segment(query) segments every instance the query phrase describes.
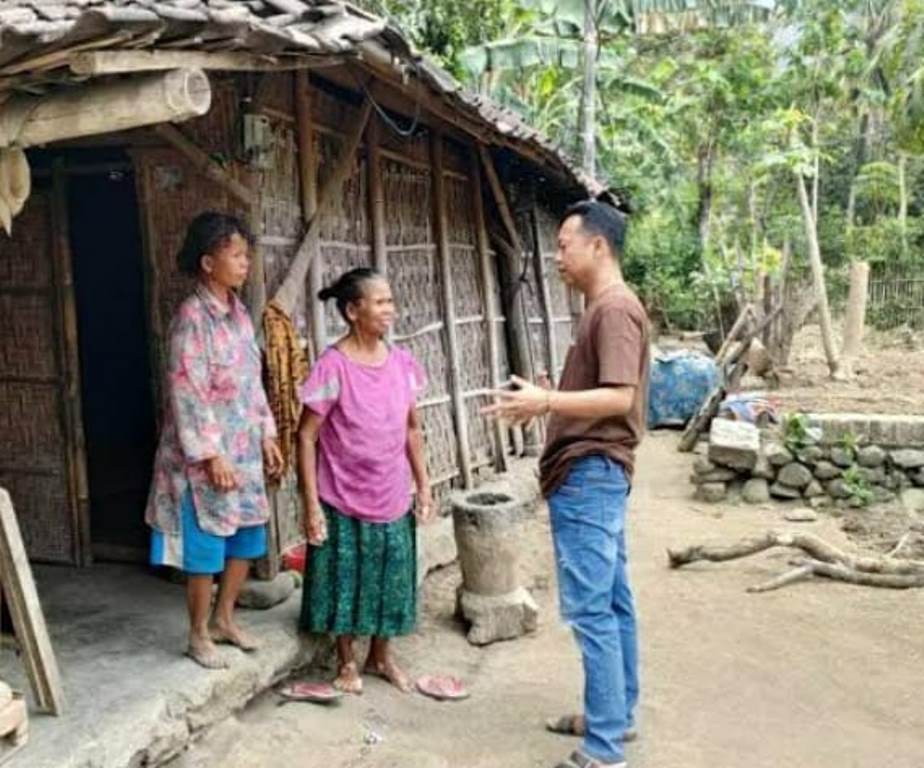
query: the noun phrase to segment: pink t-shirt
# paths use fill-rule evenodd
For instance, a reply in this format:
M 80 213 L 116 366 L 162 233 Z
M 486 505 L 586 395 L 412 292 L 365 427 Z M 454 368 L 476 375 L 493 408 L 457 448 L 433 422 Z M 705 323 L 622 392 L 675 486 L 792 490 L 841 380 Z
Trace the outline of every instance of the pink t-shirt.
M 375 366 L 354 362 L 332 345 L 321 355 L 300 390 L 300 401 L 324 420 L 319 434 L 317 478 L 319 499 L 345 515 L 369 522 L 386 523 L 400 518 L 409 510 L 411 501 L 411 469 L 407 453 L 408 417 L 416 398 L 426 388 L 426 375 L 410 352 L 393 346 L 384 362 Z

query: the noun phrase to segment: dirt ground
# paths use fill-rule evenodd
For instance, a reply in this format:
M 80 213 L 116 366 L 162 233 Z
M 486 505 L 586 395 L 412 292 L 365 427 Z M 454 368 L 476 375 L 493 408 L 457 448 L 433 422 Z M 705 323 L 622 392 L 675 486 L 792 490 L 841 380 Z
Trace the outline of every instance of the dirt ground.
M 924 710 L 921 706 L 924 623 L 924 591 L 880 591 L 819 581 L 799 584 L 765 595 L 748 595 L 744 589 L 786 569 L 786 552 L 768 553 L 737 562 L 669 571 L 664 548 L 704 540 L 727 540 L 783 525 L 780 509 L 700 505 L 690 500 L 689 457 L 675 453 L 676 435 L 656 433 L 644 445 L 630 513 L 630 559 L 641 625 L 643 695 L 639 714 L 641 738 L 627 750 L 631 768 L 920 768 L 924 763 Z M 462 675 L 473 693 L 468 701 L 442 705 L 415 695 L 404 696 L 371 679 L 364 694 L 327 709 L 302 703 L 279 706 L 275 694 L 265 695 L 237 717 L 216 728 L 176 762 L 173 768 L 296 766 L 303 768 L 549 768 L 576 744 L 542 731 L 543 718 L 579 707 L 581 676 L 571 636 L 557 620 L 546 514 L 540 509 L 523 541 L 524 575 L 541 607 L 541 627 L 533 637 L 479 649 L 469 646 L 452 615 L 454 589 L 460 578 L 456 568 L 447 568 L 427 580 L 423 595 L 424 615 L 418 634 L 400 642 L 400 655 L 414 674 L 444 672 Z M 826 516 L 808 527 L 834 543 L 849 546 L 840 521 Z
M 924 334 L 901 330 L 887 332 L 869 331 L 864 341 L 863 351 L 855 366 L 856 377 L 848 381 L 831 381 L 821 342 L 820 331 L 817 325 L 808 325 L 795 338 L 788 368 L 792 372 L 783 387 L 772 394 L 780 400 L 784 411 L 876 413 L 903 415 L 924 413 Z M 842 338 L 840 328 L 835 328 L 835 339 Z

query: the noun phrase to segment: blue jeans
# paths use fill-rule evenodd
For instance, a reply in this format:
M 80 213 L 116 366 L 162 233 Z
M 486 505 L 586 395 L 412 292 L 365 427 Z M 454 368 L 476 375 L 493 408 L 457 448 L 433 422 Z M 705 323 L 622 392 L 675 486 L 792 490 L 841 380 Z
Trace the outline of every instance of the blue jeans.
M 634 711 L 639 696 L 637 638 L 634 604 L 627 576 L 627 557 L 624 532 L 625 516 L 629 485 L 621 464 L 601 455 L 592 455 L 575 460 L 563 484 L 549 498 L 562 618 L 572 627 L 581 652 L 585 677 L 584 704 L 586 731 L 583 749 L 587 755 L 603 762 L 621 762 L 624 758 L 622 736 L 634 723 Z

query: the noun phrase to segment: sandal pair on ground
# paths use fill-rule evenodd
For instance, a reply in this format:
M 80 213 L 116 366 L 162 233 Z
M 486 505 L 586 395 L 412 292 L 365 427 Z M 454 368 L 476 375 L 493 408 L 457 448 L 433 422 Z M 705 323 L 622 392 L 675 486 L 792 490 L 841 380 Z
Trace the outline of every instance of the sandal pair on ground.
M 564 715 L 557 718 L 548 720 L 546 724 L 546 729 L 551 732 L 563 735 L 581 737 L 585 736 L 585 723 L 583 715 Z M 592 758 L 579 751 L 575 751 L 564 761 L 557 764 L 554 768 L 605 768 L 625 768 L 626 763 L 606 764 Z M 624 743 L 633 741 L 639 737 L 636 729 L 632 728 L 626 731 L 623 736 Z

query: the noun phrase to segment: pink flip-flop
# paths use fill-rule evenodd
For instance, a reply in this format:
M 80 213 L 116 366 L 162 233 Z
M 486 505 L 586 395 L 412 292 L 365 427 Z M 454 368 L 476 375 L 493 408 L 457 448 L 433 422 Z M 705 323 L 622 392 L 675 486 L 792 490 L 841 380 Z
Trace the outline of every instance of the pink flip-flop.
M 334 702 L 342 697 L 343 693 L 329 683 L 296 681 L 287 684 L 278 689 L 278 693 L 283 697 L 292 701 L 301 701 L 324 704 Z
M 461 680 L 455 676 L 426 675 L 419 678 L 416 682 L 416 686 L 419 692 L 434 699 L 444 701 L 467 699 L 471 695 Z

